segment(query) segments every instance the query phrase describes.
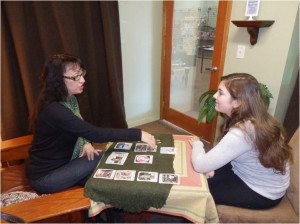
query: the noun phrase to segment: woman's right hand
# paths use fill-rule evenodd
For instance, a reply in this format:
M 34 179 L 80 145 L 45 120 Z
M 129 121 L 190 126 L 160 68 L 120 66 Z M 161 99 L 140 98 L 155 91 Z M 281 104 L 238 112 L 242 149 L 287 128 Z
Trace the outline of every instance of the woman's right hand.
M 143 131 L 142 130 L 141 141 L 142 141 L 146 143 L 153 149 L 157 147 L 155 138 L 154 137 L 154 136 L 147 132 Z
M 91 143 L 87 143 L 83 146 L 83 150 L 80 156 L 79 157 L 87 156 L 88 160 L 94 160 L 94 155 L 99 155 L 99 151 L 95 149 Z
M 193 143 L 197 141 L 200 141 L 200 138 L 196 136 L 193 136 L 193 137 L 189 139 L 189 143 L 190 143 L 192 147 L 193 145 Z

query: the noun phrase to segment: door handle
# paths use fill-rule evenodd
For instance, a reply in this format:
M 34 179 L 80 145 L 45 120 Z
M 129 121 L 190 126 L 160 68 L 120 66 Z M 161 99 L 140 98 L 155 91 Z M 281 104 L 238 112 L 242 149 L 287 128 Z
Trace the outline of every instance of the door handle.
M 212 72 L 216 72 L 218 69 L 219 68 L 215 66 L 210 68 L 206 68 L 204 69 Z

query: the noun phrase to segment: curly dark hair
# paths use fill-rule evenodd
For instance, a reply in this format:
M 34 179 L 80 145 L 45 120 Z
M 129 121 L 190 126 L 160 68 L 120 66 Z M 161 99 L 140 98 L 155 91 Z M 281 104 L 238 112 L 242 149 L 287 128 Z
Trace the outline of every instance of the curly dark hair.
M 56 101 L 57 102 L 66 100 L 68 96 L 68 91 L 64 81 L 63 74 L 65 73 L 67 66 L 79 66 L 84 70 L 84 66 L 81 60 L 77 57 L 71 55 L 65 54 L 55 54 L 49 59 L 48 59 L 43 68 L 42 72 L 40 76 L 40 84 L 41 88 L 33 111 L 30 117 L 30 127 L 32 131 L 34 130 L 36 119 L 38 115 L 42 110 L 45 106 L 52 102 Z
M 228 132 L 231 127 L 237 127 L 241 129 L 245 129 L 244 124 L 245 121 L 250 121 L 253 126 L 253 133 L 247 133 L 250 130 L 244 130 L 248 135 L 252 140 L 259 152 L 259 159 L 262 165 L 268 168 L 272 168 L 283 174 L 286 172 L 286 163 L 293 161 L 292 149 L 288 144 L 285 131 L 281 124 L 272 116 L 268 113 L 266 104 L 265 104 L 258 81 L 251 75 L 246 73 L 235 73 L 222 77 L 221 80 L 233 98 L 239 100 L 240 104 L 238 107 L 233 109 L 230 117 L 224 114 L 225 122 L 222 127 L 222 137 Z

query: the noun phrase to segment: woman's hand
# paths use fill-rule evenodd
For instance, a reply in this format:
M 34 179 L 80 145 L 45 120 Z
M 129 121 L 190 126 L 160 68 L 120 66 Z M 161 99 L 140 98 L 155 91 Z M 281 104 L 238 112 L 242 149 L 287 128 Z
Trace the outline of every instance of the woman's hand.
M 195 136 L 194 136 L 190 139 L 189 138 L 189 143 L 190 143 L 192 147 L 193 145 L 193 143 L 197 141 L 200 141 L 199 137 Z
M 94 158 L 94 154 L 99 155 L 99 152 L 93 147 L 91 143 L 87 143 L 83 146 L 83 150 L 80 156 L 78 157 L 82 157 L 86 155 L 88 159 L 89 160 L 93 160 Z
M 210 172 L 205 173 L 205 175 L 207 178 L 211 178 L 214 177 L 215 172 L 214 171 L 210 171 Z
M 149 134 L 148 132 L 142 131 L 141 141 L 145 142 L 146 143 L 153 149 L 157 147 L 156 142 L 156 141 L 153 135 Z

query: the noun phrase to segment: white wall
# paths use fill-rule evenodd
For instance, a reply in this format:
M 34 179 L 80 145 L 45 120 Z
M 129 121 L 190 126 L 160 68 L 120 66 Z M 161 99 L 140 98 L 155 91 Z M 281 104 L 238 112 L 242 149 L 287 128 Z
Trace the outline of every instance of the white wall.
M 124 99 L 125 103 L 126 119 L 129 127 L 131 127 L 150 122 L 159 119 L 160 115 L 160 88 L 161 66 L 162 23 L 162 2 L 158 1 L 119 1 L 120 22 L 121 30 L 122 54 L 124 89 Z
M 299 26 L 299 20 L 296 20 L 296 17 L 299 5 L 299 1 L 271 1 L 261 0 L 259 11 L 259 15 L 254 19 L 261 20 L 275 20 L 274 24 L 267 28 L 261 28 L 259 31 L 258 40 L 256 44 L 252 46 L 249 41 L 250 37 L 246 29 L 237 27 L 232 24 L 230 25 L 224 70 L 224 74 L 236 72 L 244 72 L 249 73 L 256 77 L 258 81 L 266 84 L 269 88 L 274 97 L 271 101 L 269 112 L 274 115 L 279 121 L 283 121 L 288 102 L 278 102 L 279 94 L 284 94 L 280 90 L 283 84 L 289 88 L 285 88 L 285 96 L 289 95 L 288 100 L 289 100 L 295 81 L 297 70 L 293 68 L 296 64 L 299 69 L 299 44 L 297 40 L 298 47 L 292 42 L 293 48 L 297 47 L 297 55 L 294 51 L 292 58 L 288 57 L 295 23 Z M 231 20 L 245 20 L 246 1 L 233 1 L 232 9 Z M 245 57 L 242 59 L 235 58 L 237 45 L 246 45 Z M 292 65 L 293 69 L 286 70 L 286 64 Z M 299 40 L 299 35 L 298 38 L 293 38 Z M 286 76 L 290 77 L 288 80 Z

